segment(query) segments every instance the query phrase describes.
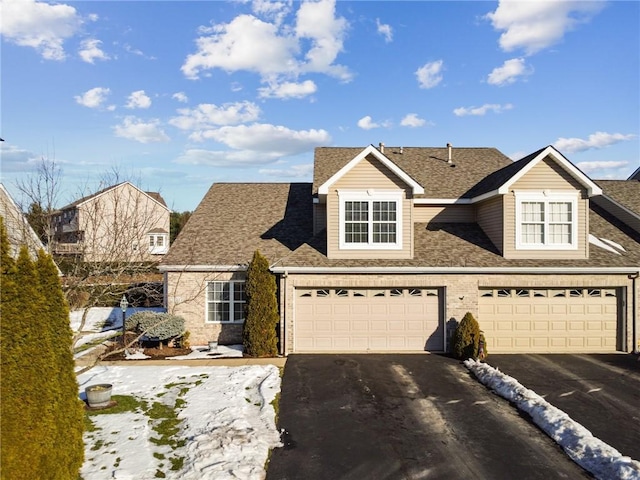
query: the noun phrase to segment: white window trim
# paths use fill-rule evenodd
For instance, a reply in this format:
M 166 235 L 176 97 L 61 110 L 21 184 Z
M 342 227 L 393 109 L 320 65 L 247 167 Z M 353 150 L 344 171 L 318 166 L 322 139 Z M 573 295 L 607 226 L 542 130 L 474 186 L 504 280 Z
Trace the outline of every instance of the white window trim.
M 378 190 L 371 189 L 367 190 L 338 190 L 339 204 L 339 248 L 347 250 L 401 250 L 403 243 L 402 233 L 403 227 L 402 219 L 403 203 L 403 191 L 399 190 Z M 371 218 L 368 220 L 369 230 L 369 243 L 345 243 L 345 203 L 348 201 L 372 202 L 377 201 L 396 202 L 396 242 L 392 243 L 374 243 L 372 228 L 373 222 Z M 371 214 L 374 210 L 370 208 Z
M 578 247 L 578 202 L 579 192 L 575 191 L 545 191 L 514 191 L 515 201 L 515 240 L 517 250 L 576 250 Z M 566 202 L 571 204 L 572 213 L 571 226 L 571 243 L 567 244 L 528 244 L 522 242 L 522 202 L 540 202 L 544 203 L 545 221 L 545 235 L 548 230 L 548 204 L 552 202 Z
M 205 290 L 205 324 L 236 325 L 240 325 L 244 323 L 244 318 L 240 321 L 233 321 L 236 305 L 241 305 L 243 309 L 247 302 L 240 303 L 234 301 L 234 294 L 235 284 L 245 284 L 245 281 L 237 281 L 213 280 L 207 282 Z M 214 283 L 226 283 L 230 284 L 229 297 L 229 321 L 218 321 L 209 319 L 209 310 L 208 306 L 210 302 L 208 298 L 209 292 L 209 286 Z
M 147 242 L 149 246 L 149 254 L 163 254 L 168 252 L 169 247 L 168 242 L 169 244 L 169 238 L 168 234 L 160 233 L 148 233 L 147 236 Z M 162 236 L 163 240 L 163 245 L 158 247 L 157 242 L 157 238 Z M 151 238 L 155 239 L 154 240 L 154 244 L 152 247 L 150 243 Z

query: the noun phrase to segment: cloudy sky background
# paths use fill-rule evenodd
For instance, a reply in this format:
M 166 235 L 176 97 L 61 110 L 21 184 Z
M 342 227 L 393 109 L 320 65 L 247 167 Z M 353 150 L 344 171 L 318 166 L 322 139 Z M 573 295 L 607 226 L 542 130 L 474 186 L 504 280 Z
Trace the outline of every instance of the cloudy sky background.
M 0 0 L 2 47 L 1 92 L 2 182 L 20 202 L 15 183 L 30 178 L 41 159 L 52 159 L 62 168 L 63 187 L 59 207 L 99 186 L 106 173 L 115 171 L 147 190 L 160 191 L 170 207 L 178 211 L 194 209 L 213 182 L 256 181 L 310 181 L 315 146 L 414 146 L 495 147 L 515 160 L 551 143 L 593 179 L 626 178 L 640 165 L 640 28 L 640 2 L 569 2 L 331 1 L 99 1 L 47 3 L 30 0 Z

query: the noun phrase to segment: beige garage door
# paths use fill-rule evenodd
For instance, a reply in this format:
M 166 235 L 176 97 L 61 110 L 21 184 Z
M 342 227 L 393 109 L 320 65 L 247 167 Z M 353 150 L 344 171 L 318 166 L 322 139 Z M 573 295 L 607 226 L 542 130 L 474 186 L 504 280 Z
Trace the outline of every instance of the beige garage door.
M 555 288 L 551 289 L 513 288 L 480 289 L 479 308 L 479 324 L 486 336 L 489 353 L 523 353 L 612 352 L 616 350 L 617 327 L 617 298 L 615 289 L 593 288 Z
M 310 289 L 297 288 L 296 293 L 294 347 L 295 352 L 373 352 L 422 351 L 426 350 L 443 351 L 443 323 L 440 319 L 438 290 L 421 288 L 355 289 L 350 288 Z

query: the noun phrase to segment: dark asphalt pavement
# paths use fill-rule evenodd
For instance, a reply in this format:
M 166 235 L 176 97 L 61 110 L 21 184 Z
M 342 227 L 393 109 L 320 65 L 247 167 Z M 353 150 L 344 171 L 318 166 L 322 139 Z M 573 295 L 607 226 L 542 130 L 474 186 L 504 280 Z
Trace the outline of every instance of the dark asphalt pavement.
M 278 427 L 284 430 L 283 439 L 285 446 L 274 451 L 267 472 L 267 480 L 303 480 L 480 479 L 569 479 L 592 478 L 569 459 L 556 444 L 504 400 L 490 392 L 473 377 L 461 363 L 445 356 L 420 354 L 416 355 L 292 355 L 287 358 L 282 385 Z
M 567 413 L 571 418 L 584 426 L 596 437 L 615 448 L 623 455 L 640 461 L 640 362 L 637 355 L 621 354 L 596 354 L 570 355 L 566 354 L 524 355 L 490 355 L 486 362 L 518 380 L 522 385 L 542 396 L 551 404 Z

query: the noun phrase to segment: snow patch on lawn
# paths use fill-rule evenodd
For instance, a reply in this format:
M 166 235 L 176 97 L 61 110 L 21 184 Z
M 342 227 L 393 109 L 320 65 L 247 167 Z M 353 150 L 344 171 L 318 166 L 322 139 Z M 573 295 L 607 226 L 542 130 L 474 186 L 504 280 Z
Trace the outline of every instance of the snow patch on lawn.
M 607 480 L 615 479 L 626 480 L 640 480 L 640 462 L 623 455 L 614 448 L 595 437 L 585 427 L 571 419 L 566 413 L 553 406 L 533 391 L 523 386 L 515 379 L 484 363 L 469 359 L 464 362 L 465 366 L 485 385 L 504 398 L 515 404 L 517 408 L 529 414 L 536 425 L 560 445 L 571 459 L 598 479 Z

